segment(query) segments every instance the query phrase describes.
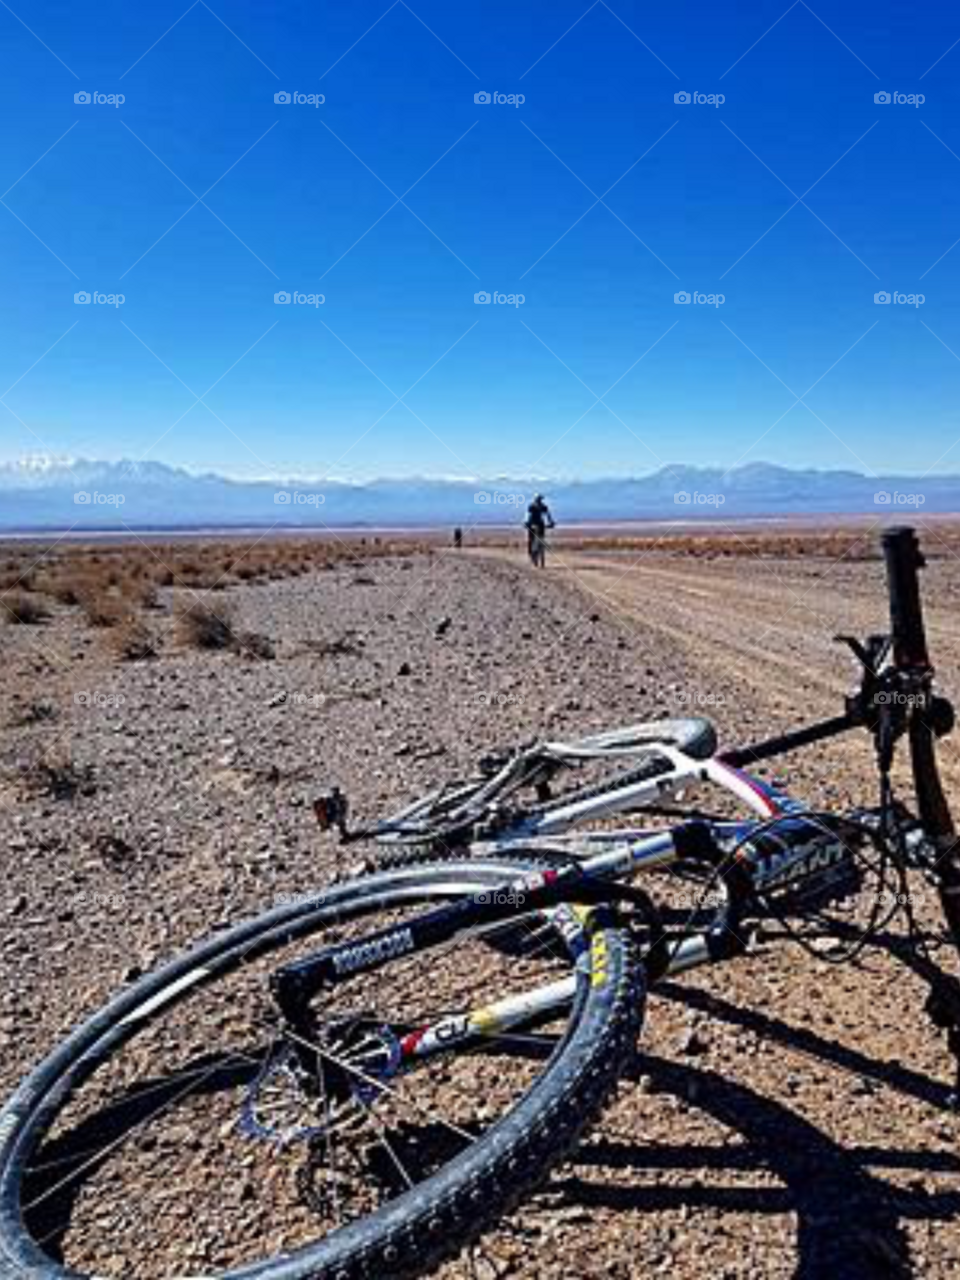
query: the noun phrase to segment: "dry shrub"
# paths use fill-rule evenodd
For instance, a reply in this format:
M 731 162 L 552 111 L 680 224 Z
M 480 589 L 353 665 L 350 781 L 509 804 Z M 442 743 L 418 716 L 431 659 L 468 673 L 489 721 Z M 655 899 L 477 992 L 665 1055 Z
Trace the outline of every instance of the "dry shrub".
M 0 609 L 9 624 L 38 625 L 50 616 L 48 607 L 42 597 L 18 589 L 10 591 L 0 597 Z
M 156 609 L 160 607 L 157 587 L 153 580 L 143 575 L 129 577 L 123 580 L 120 587 L 122 596 L 141 608 L 150 609 Z
M 185 608 L 178 617 L 178 629 L 181 640 L 190 647 L 217 650 L 227 649 L 235 645 L 236 638 L 233 626 L 233 611 L 226 603 L 214 604 L 198 601 Z
M 24 620 L 41 616 L 45 600 L 83 609 L 90 626 L 118 629 L 140 613 L 158 606 L 157 589 L 182 586 L 221 593 L 239 583 L 256 585 L 290 576 L 332 569 L 350 563 L 360 570 L 382 556 L 395 556 L 405 568 L 404 558 L 417 553 L 432 553 L 428 543 L 354 538 L 333 541 L 295 537 L 263 541 L 240 538 L 182 539 L 166 542 L 75 545 L 71 544 L 6 547 L 0 563 L 0 597 L 40 596 L 39 609 L 14 607 Z M 11 611 L 0 608 L 0 621 Z
M 87 796 L 95 794 L 97 790 L 94 768 L 90 765 L 79 766 L 67 758 L 61 760 L 44 760 L 23 770 L 24 781 L 34 794 L 62 801 L 73 801 L 78 795 Z
M 235 651 L 242 657 L 255 660 L 273 660 L 276 656 L 276 651 L 273 642 L 266 636 L 260 633 L 247 631 L 239 633 L 236 637 L 234 645 Z
M 136 619 L 127 619 L 115 633 L 115 646 L 119 658 L 124 661 L 142 661 L 158 657 L 160 649 L 160 639 L 154 631 L 144 623 Z
M 130 605 L 120 596 L 109 591 L 101 583 L 88 583 L 80 586 L 78 590 L 78 601 L 90 626 L 101 628 L 109 628 L 118 626 L 130 617 Z
M 779 530 L 757 533 L 746 530 L 737 533 L 705 532 L 652 537 L 643 535 L 568 537 L 560 539 L 563 548 L 570 551 L 628 553 L 633 554 L 655 552 L 659 555 L 711 561 L 719 558 L 764 559 L 788 560 L 809 556 L 834 561 L 840 559 L 857 562 L 879 559 L 876 540 L 868 530 L 843 529 L 834 531 L 812 530 L 801 533 Z
M 79 604 L 80 600 L 75 583 L 68 578 L 59 576 L 52 576 L 48 579 L 45 579 L 43 588 L 46 593 L 61 604 L 69 606 L 75 606 Z
M 65 564 L 45 581 L 45 589 L 54 599 L 65 605 L 82 607 L 90 626 L 105 627 L 116 625 L 129 612 L 129 608 L 109 585 L 107 572 L 100 566 L 94 566 L 92 557 L 87 564 Z

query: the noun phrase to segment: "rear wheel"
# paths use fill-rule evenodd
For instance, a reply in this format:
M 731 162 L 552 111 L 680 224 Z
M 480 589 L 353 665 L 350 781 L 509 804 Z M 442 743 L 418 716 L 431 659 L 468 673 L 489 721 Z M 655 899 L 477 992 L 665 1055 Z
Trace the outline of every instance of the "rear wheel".
M 503 924 L 340 981 L 310 1006 L 322 1087 L 311 1088 L 268 994 L 269 973 L 298 955 L 368 936 L 440 901 L 503 884 L 504 867 L 470 863 L 388 873 L 352 881 L 235 927 L 134 985 L 76 1030 L 24 1082 L 0 1114 L 0 1276 L 5 1280 L 78 1280 L 82 1277 L 164 1280 L 185 1274 L 263 1280 L 353 1280 L 420 1275 L 460 1248 L 513 1206 L 570 1147 L 607 1098 L 634 1046 L 643 1012 L 643 978 L 626 936 L 602 907 L 589 913 L 564 907 L 550 923 L 541 915 L 511 916 L 510 930 L 529 928 L 536 942 L 521 953 L 502 946 Z M 559 981 L 567 994 L 535 1023 L 507 1023 L 490 1012 L 491 1004 Z M 414 1059 L 422 1029 L 441 1025 L 451 1049 Z M 464 1014 L 479 1011 L 467 1038 Z

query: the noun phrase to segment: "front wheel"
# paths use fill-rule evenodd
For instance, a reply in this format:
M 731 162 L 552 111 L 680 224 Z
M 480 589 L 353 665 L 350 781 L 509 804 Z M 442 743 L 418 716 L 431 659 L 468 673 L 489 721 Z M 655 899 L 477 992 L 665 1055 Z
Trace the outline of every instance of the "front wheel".
M 528 555 L 534 567 L 544 567 L 545 563 L 545 537 L 531 530 L 528 535 Z
M 422 1276 L 508 1211 L 574 1143 L 581 1129 L 600 1110 L 634 1047 L 644 1005 L 643 976 L 626 934 L 606 911 L 560 908 L 549 917 L 520 914 L 507 928 L 531 930 L 537 945 L 517 951 L 502 945 L 504 926 L 468 933 L 428 951 L 396 954 L 376 970 L 348 975 L 311 1002 L 309 1052 L 320 1071 L 312 1078 L 270 999 L 269 975 L 292 959 L 347 942 L 360 957 L 372 934 L 389 926 L 392 936 L 426 907 L 502 885 L 507 872 L 494 864 L 454 864 L 368 876 L 295 901 L 224 932 L 124 991 L 81 1026 L 26 1078 L 0 1114 L 0 1279 L 5 1280 L 163 1280 L 190 1275 L 215 1280 L 367 1280 Z

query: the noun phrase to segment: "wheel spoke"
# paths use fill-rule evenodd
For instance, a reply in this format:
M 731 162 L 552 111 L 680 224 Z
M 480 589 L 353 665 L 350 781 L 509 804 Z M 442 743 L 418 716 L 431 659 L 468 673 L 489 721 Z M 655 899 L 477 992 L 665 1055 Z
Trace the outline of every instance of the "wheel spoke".
M 364 1071 L 346 1059 L 327 1048 L 312 1043 L 296 1033 L 290 1032 L 291 1038 L 297 1041 L 313 1052 L 327 1057 L 337 1065 L 380 1093 L 394 1099 L 406 1108 L 417 1111 L 446 1128 L 452 1133 L 472 1143 L 476 1137 L 449 1121 L 432 1109 L 407 1096 L 383 1080 Z
M 23 1206 L 23 1212 L 29 1212 L 58 1192 L 100 1161 L 107 1155 L 123 1146 L 131 1138 L 188 1095 L 195 1088 L 194 1083 L 190 1083 L 186 1087 L 140 1122 L 100 1149 L 69 1175 L 45 1190 L 42 1194 Z M 209 1078 L 215 1071 L 223 1068 L 224 1063 L 218 1063 L 204 1071 L 195 1083 L 198 1084 Z M 238 1055 L 239 1061 L 246 1055 Z
M 275 972 L 338 945 L 360 944 L 464 893 L 479 893 L 494 877 L 450 863 L 412 879 L 350 885 L 335 903 L 238 932 L 207 951 L 202 971 L 194 959 L 170 968 L 166 996 L 128 1028 L 94 1022 L 62 1076 L 53 1110 L 39 1102 L 27 1123 L 17 1205 L 20 1227 L 56 1266 L 78 1277 L 166 1280 L 184 1274 L 219 1275 L 329 1240 L 334 1251 L 355 1249 L 364 1234 L 342 1229 L 370 1222 L 371 1240 L 384 1231 L 375 1210 L 395 1203 L 400 1221 L 411 1189 L 432 1197 L 435 1175 L 444 1169 L 456 1184 L 458 1161 L 480 1159 L 491 1174 L 490 1195 L 476 1221 L 492 1210 L 506 1182 L 503 1150 L 488 1135 L 552 1068 L 565 1031 L 586 1006 L 548 994 L 552 988 L 575 990 L 573 955 L 549 914 L 521 911 L 467 930 L 441 944 L 342 977 L 303 1004 L 303 1025 L 287 1026 L 271 992 Z M 151 1001 L 160 984 L 145 982 L 131 991 Z M 520 874 L 520 868 L 504 867 L 503 882 Z M 7 1241 L 0 1218 L 0 1256 Z

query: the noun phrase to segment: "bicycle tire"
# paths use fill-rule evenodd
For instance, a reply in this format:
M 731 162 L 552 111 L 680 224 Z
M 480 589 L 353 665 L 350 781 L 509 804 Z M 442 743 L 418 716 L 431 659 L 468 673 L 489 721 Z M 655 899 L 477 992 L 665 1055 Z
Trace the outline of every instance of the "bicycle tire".
M 219 1280 L 376 1280 L 385 1275 L 402 1280 L 427 1273 L 515 1206 L 570 1149 L 607 1100 L 636 1044 L 645 1006 L 645 978 L 628 937 L 606 907 L 583 919 L 595 939 L 586 954 L 601 957 L 580 979 L 569 1028 L 533 1083 L 505 1115 L 441 1169 L 373 1212 L 292 1253 L 217 1272 Z M 504 883 L 508 874 L 503 865 L 467 863 L 360 877 L 328 891 L 321 906 L 300 902 L 284 905 L 225 931 L 135 983 L 76 1029 L 27 1077 L 0 1112 L 0 1277 L 4 1280 L 83 1280 L 85 1273 L 61 1265 L 29 1238 L 18 1198 L 28 1161 L 75 1091 L 90 1079 L 115 1047 L 134 1038 L 161 1010 L 165 1013 L 188 993 L 238 966 L 257 943 L 266 951 L 278 938 L 307 938 L 327 918 L 342 919 L 346 911 L 442 900 Z

